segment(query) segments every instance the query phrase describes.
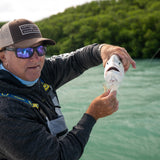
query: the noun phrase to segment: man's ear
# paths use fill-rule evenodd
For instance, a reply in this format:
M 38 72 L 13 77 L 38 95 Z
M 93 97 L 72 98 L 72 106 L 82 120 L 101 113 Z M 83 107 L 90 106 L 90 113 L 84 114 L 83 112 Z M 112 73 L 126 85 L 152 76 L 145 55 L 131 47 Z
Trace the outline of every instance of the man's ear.
M 3 63 L 6 59 L 5 54 L 5 51 L 1 51 L 0 54 L 0 59 Z

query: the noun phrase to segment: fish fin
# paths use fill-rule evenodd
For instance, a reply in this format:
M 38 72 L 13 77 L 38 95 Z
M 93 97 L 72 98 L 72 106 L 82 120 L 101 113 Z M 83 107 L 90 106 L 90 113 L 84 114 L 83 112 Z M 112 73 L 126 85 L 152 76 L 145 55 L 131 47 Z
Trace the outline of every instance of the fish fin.
M 107 86 L 104 84 L 103 83 L 104 92 L 107 92 L 108 90 Z

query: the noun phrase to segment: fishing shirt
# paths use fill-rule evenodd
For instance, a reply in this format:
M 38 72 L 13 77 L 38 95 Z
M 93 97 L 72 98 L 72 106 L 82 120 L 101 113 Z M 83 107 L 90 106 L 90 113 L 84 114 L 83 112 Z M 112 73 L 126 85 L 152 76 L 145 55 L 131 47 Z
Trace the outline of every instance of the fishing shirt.
M 61 108 L 56 91 L 61 86 L 82 74 L 85 71 L 90 68 L 98 65 L 102 63 L 98 44 L 93 44 L 69 53 L 51 57 L 46 59 L 40 78 L 33 86 L 27 87 L 11 74 L 4 70 L 0 70 L 0 94 L 3 96 L 0 96 L 0 160 L 78 160 L 82 154 L 92 129 L 96 121 L 93 117 L 85 113 L 77 124 L 70 131 L 66 132 L 62 138 L 55 131 L 59 127 L 52 125 L 53 129 L 49 127 L 49 122 L 54 122 L 53 124 L 57 125 L 56 120 L 58 120 L 61 115 L 56 108 Z M 44 84 L 49 85 L 49 90 L 45 91 Z M 21 100 L 25 100 L 31 102 L 30 104 Z M 32 104 L 38 104 L 35 108 Z M 12 97 L 16 95 L 17 99 Z M 49 94 L 50 90 L 53 94 Z

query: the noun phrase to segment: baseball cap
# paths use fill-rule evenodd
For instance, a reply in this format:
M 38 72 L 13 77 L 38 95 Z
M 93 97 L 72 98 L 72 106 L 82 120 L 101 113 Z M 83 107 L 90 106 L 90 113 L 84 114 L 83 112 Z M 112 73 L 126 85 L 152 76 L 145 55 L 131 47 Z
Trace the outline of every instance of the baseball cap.
M 47 38 L 43 38 L 41 33 L 37 25 L 31 21 L 24 19 L 16 19 L 18 20 L 14 20 L 3 25 L 0 30 L 0 50 L 7 46 L 12 45 L 16 48 L 25 48 L 33 46 L 33 45 L 38 43 L 41 42 L 44 44 L 42 45 L 55 45 L 55 41 Z

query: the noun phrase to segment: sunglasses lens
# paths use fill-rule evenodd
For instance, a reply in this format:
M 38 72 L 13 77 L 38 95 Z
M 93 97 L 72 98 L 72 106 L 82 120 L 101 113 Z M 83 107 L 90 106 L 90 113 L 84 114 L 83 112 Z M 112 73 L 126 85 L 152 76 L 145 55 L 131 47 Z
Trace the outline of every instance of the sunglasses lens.
M 39 47 L 31 48 L 17 48 L 16 53 L 17 57 L 20 58 L 28 58 L 32 57 L 32 56 L 34 52 L 34 50 L 36 50 L 38 54 L 38 56 L 44 56 L 46 53 L 46 47 L 42 46 L 37 46 Z
M 16 54 L 18 58 L 28 58 L 32 56 L 33 54 L 33 48 L 17 48 L 17 53 Z
M 46 47 L 42 46 L 38 46 L 37 49 L 38 55 L 40 56 L 44 56 L 46 53 Z

